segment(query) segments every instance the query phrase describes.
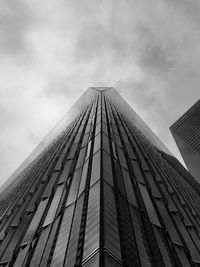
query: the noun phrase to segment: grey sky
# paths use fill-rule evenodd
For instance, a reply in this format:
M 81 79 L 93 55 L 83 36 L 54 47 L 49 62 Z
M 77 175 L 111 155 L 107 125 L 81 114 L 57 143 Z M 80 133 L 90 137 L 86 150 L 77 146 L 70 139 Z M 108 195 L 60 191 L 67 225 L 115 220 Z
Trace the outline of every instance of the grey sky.
M 200 3 L 195 0 L 147 0 L 114 0 L 98 1 L 90 0 L 78 1 L 50 0 L 46 1 L 32 0 L 0 0 L 0 95 L 0 184 L 8 177 L 56 123 L 82 93 L 90 86 L 114 86 L 153 130 L 173 153 L 180 158 L 168 127 L 200 97 Z

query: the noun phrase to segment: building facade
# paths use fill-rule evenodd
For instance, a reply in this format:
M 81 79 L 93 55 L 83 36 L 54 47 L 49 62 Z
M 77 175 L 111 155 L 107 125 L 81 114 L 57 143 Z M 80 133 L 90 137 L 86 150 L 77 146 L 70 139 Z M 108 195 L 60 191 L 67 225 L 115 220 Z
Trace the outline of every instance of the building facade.
M 199 183 L 200 181 L 200 100 L 198 100 L 195 104 L 178 119 L 170 128 L 172 134 L 181 154 L 188 169 L 191 174 L 196 178 Z
M 96 88 L 89 88 L 72 109 L 73 113 L 69 120 L 65 116 L 59 124 L 45 139 L 2 188 L 0 206 L 0 266 L 32 266 L 101 267 L 141 267 L 200 266 L 200 200 L 198 184 L 169 152 L 166 148 L 123 99 L 114 88 Z

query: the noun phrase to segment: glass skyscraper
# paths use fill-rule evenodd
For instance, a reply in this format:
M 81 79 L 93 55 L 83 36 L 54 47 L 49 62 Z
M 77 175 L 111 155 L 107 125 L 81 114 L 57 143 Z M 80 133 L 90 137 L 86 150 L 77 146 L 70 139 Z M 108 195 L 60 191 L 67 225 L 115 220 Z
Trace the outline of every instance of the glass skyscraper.
M 200 196 L 199 185 L 196 181 L 174 157 L 118 93 L 113 87 L 90 87 L 54 129 L 10 178 L 1 190 L 0 209 L 0 266 L 57 266 L 76 267 L 80 266 L 89 267 L 157 267 L 200 266 Z
M 170 128 L 171 132 L 183 158 L 186 165 L 190 173 L 196 178 L 199 183 L 200 181 L 200 100 L 198 100 L 195 104 L 180 117 Z

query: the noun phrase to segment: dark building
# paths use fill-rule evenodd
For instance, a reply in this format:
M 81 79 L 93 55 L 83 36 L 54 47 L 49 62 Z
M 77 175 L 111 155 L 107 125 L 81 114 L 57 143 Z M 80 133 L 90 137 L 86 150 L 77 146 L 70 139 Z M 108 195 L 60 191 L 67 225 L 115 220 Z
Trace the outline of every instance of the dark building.
M 89 88 L 57 126 L 44 140 L 1 189 L 0 215 L 0 266 L 63 266 L 72 267 L 76 266 L 93 267 L 101 266 L 114 267 L 157 267 L 200 266 L 200 201 L 198 184 L 180 164 L 123 99 L 114 88 L 95 88 Z
M 200 99 L 174 123 L 170 128 L 171 131 L 175 141 L 183 158 L 186 165 L 190 173 L 196 178 L 199 183 L 200 181 Z

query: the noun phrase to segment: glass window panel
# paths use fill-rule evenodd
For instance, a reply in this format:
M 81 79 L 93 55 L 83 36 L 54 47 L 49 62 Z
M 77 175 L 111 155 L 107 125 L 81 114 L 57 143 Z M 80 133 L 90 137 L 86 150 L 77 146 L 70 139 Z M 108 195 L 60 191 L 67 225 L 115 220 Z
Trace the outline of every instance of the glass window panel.
M 48 227 L 43 230 L 37 245 L 34 252 L 30 265 L 30 267 L 35 267 L 39 266 L 44 249 L 48 238 L 51 227 L 50 226 Z
M 87 160 L 83 167 L 83 171 L 82 172 L 80 185 L 79 190 L 78 196 L 80 196 L 80 194 L 84 191 L 85 187 L 86 180 L 87 176 L 88 166 L 89 160 Z
M 126 150 L 130 159 L 137 160 L 137 158 L 135 154 L 132 149 L 132 148 L 130 144 L 125 144 L 126 148 Z
M 106 106 L 102 105 L 102 112 L 105 116 L 106 114 L 106 112 L 105 107 Z
M 119 147 L 123 146 L 121 145 L 121 141 L 119 135 L 117 134 L 115 134 L 115 141 L 118 147 Z
M 104 183 L 104 226 L 105 236 L 104 234 L 105 242 L 105 247 L 111 251 L 115 255 L 120 259 L 121 259 L 121 255 L 120 242 L 119 236 L 118 221 L 116 207 L 115 196 L 112 187 L 106 183 Z
M 60 157 L 56 164 L 55 169 L 54 167 L 54 171 L 58 171 L 62 169 L 62 165 L 63 159 L 64 158 Z
M 194 262 L 200 263 L 200 254 L 192 240 L 188 233 L 179 216 L 174 214 L 173 213 L 173 217 L 175 220 L 179 230 L 181 232 L 183 239 L 184 239 L 187 246 L 190 252 L 191 257 Z
M 137 207 L 138 205 L 137 206 L 137 201 L 135 196 L 135 192 L 134 192 L 132 183 L 130 177 L 129 173 L 126 169 L 122 168 L 122 173 L 125 187 L 127 196 L 129 203 L 130 203 Z
M 114 133 L 115 131 L 116 137 L 118 134 L 118 130 L 116 125 L 115 124 L 114 117 L 112 117 L 112 126 Z M 119 138 L 119 137 L 118 136 L 118 138 Z
M 105 253 L 105 267 L 122 267 L 122 263 L 120 263 L 109 254 L 107 253 Z
M 175 249 L 181 263 L 181 266 L 186 267 L 192 266 L 191 265 L 188 260 L 183 249 L 177 246 L 175 246 Z
M 103 149 L 107 151 L 109 154 L 110 152 L 109 141 L 107 136 L 103 134 L 102 137 L 102 144 L 103 142 L 102 146 L 103 144 Z
M 30 246 L 28 245 L 22 248 L 21 249 L 19 253 L 13 266 L 14 267 L 20 267 L 22 266 L 26 256 L 29 248 Z
M 77 147 L 77 144 L 73 144 L 71 148 L 70 147 L 70 152 L 68 156 L 68 158 L 74 158 Z
M 160 186 L 167 200 L 167 202 L 168 210 L 172 212 L 178 212 L 178 211 L 172 200 L 172 199 L 169 195 L 169 194 L 166 189 L 164 185 L 165 184 L 160 184 Z
M 89 117 L 89 123 L 92 123 L 94 119 L 94 112 L 91 112 L 91 115 Z
M 181 206 L 180 203 L 175 195 L 173 196 L 172 196 L 174 200 L 174 201 L 176 204 L 178 208 L 181 213 L 181 214 L 183 217 L 183 222 L 185 226 L 192 227 L 193 225 L 190 219 L 183 208 L 182 204 Z
M 108 136 L 108 132 L 107 125 L 104 123 L 102 123 L 102 130 L 105 135 Z
M 98 124 L 101 120 L 101 116 L 100 114 L 97 118 L 96 124 Z
M 159 246 L 162 257 L 165 264 L 165 266 L 173 267 L 174 265 L 174 264 L 172 265 L 168 252 L 167 247 L 166 249 L 166 245 L 163 241 L 159 232 L 159 229 L 158 228 L 154 226 L 153 229 L 155 234 L 156 240 L 157 238 L 158 246 Z
M 106 115 L 105 117 L 102 113 L 102 122 L 106 124 L 107 122 Z
M 139 188 L 142 195 L 143 200 L 148 214 L 150 220 L 152 224 L 154 224 L 160 227 L 161 227 L 159 220 L 156 214 L 156 211 L 155 210 L 152 202 L 148 192 L 146 186 L 145 186 L 141 184 L 139 184 Z
M 53 224 L 53 226 L 48 238 L 45 248 L 40 264 L 41 267 L 45 266 L 49 266 L 47 264 L 50 254 L 53 244 L 53 243 L 57 229 L 59 221 L 60 221 L 60 215 L 55 221 Z
M 86 126 L 85 133 L 85 137 L 87 133 L 87 137 L 89 132 L 90 132 L 91 127 L 91 123 L 90 123 Z
M 59 184 L 66 182 L 69 174 L 72 163 L 73 160 L 71 159 L 69 160 L 66 161 L 66 162 L 60 178 L 59 180 Z
M 149 260 L 148 253 L 146 249 L 146 243 L 144 239 L 143 234 L 142 232 L 145 230 L 141 229 L 141 225 L 139 221 L 140 217 L 140 216 L 137 209 L 133 209 L 135 208 L 132 206 L 130 206 L 130 209 L 133 226 L 135 234 L 138 250 L 140 258 L 141 264 L 142 267 L 151 267 L 150 261 Z
M 149 171 L 149 168 L 145 159 L 142 155 L 140 158 L 140 159 L 142 163 L 142 169 L 145 171 Z
M 94 144 L 94 148 L 93 153 L 94 155 L 100 148 L 101 140 L 101 136 L 99 133 L 95 138 Z
M 98 151 L 93 157 L 92 164 L 91 179 L 90 186 L 92 186 L 99 178 L 100 180 L 100 151 Z
M 67 152 L 69 148 L 70 139 L 66 145 L 65 145 L 64 149 L 59 157 L 59 159 L 63 164 L 63 161 L 65 161 L 67 156 Z
M 97 112 L 97 116 L 101 114 L 101 106 L 99 106 Z
M 62 195 L 63 190 L 65 185 L 63 184 L 59 186 L 58 186 L 52 201 L 48 212 L 45 220 L 43 226 L 44 227 L 51 223 L 54 219 L 59 203 Z
M 119 122 L 121 121 L 118 121 L 118 125 L 122 135 L 125 135 L 125 132 L 123 127 L 121 123 Z
M 117 160 L 114 162 L 115 168 L 115 172 L 116 178 L 114 177 L 117 181 L 117 188 L 121 193 L 124 196 L 126 196 L 124 184 L 122 175 L 121 170 L 120 163 L 119 165 L 119 160 Z
M 140 168 L 138 164 L 139 163 L 133 160 L 131 162 L 135 176 L 136 180 L 140 183 L 145 184 L 142 174 Z
M 129 141 L 127 135 L 124 131 L 123 129 L 122 136 L 124 143 L 129 143 Z
M 37 191 L 32 198 L 25 210 L 27 211 L 25 212 L 34 212 L 37 206 L 39 201 L 38 196 L 41 190 L 41 189 L 43 186 L 44 185 L 40 184 L 38 189 L 37 190 Z
M 63 203 L 65 199 L 66 195 L 67 189 L 66 185 L 65 185 L 60 199 L 56 213 L 56 215 L 57 217 L 60 213 L 63 206 Z
M 117 159 L 118 157 L 117 156 L 116 147 L 112 139 L 112 150 L 114 158 Z
M 22 198 L 18 201 L 17 205 L 18 203 L 18 206 L 21 206 L 23 204 L 24 200 L 24 198 Z M 30 194 L 33 194 L 34 193 L 36 189 L 34 185 L 29 191 Z M 7 214 L 8 214 L 8 213 L 7 212 Z
M 200 219 L 197 217 L 194 218 L 194 215 L 193 217 L 188 207 L 184 206 L 184 210 L 186 211 L 188 216 L 192 222 L 193 226 L 197 229 L 198 229 L 199 233 L 200 232 L 199 227 L 200 223 Z
M 78 132 L 74 140 L 74 144 L 78 143 L 80 139 L 82 133 L 80 131 L 84 130 L 81 128 L 83 127 L 80 127 L 79 132 L 79 134 Z
M 198 249 L 200 250 L 200 240 L 198 235 L 197 237 L 197 235 L 193 228 L 187 228 L 188 231 L 190 235 L 193 240 L 193 241 Z
M 146 176 L 148 182 L 151 189 L 152 196 L 156 198 L 161 198 L 161 195 L 156 184 L 155 183 L 153 178 L 151 174 L 152 173 L 145 172 L 145 176 Z
M 42 196 L 42 198 L 48 198 L 52 193 L 52 189 L 56 180 L 58 176 L 58 172 L 54 173 L 53 172 L 52 176 L 51 176 L 49 181 L 44 192 Z
M 90 155 L 91 145 L 91 140 L 90 140 L 87 147 L 87 151 L 85 160 L 87 160 Z
M 84 264 L 82 265 L 85 267 L 99 267 L 99 253 L 95 254 L 92 258 L 88 259 L 90 260 L 88 261 Z
M 11 240 L 10 241 L 4 253 L 2 258 L 1 259 L 2 262 L 8 262 L 12 260 L 14 250 L 24 230 L 24 228 L 26 228 L 31 216 L 31 214 L 25 214 L 23 220 L 22 219 L 21 223 L 14 233 Z M 9 231 L 10 233 L 10 230 Z
M 78 129 L 78 134 L 77 133 L 76 144 L 79 141 L 79 138 L 80 136 L 79 135 L 81 135 L 82 131 L 83 131 L 83 128 L 86 121 L 86 118 L 82 122 L 81 126 L 79 127 L 79 129 Z M 79 136 L 79 137 L 78 136 Z
M 83 138 L 82 145 L 81 146 L 83 147 L 87 145 L 89 136 L 89 133 L 88 133 L 86 134 L 85 134 Z
M 21 218 L 20 219 L 20 214 L 18 214 L 13 220 L 11 224 L 9 225 L 12 227 L 16 227 L 20 224 Z
M 68 267 L 74 267 L 76 256 L 77 250 L 77 246 L 79 235 L 82 212 L 83 206 L 84 193 L 79 199 L 77 202 L 75 210 L 74 218 L 73 219 L 73 223 L 70 236 L 69 242 L 68 249 L 66 257 L 65 266 Z
M 83 165 L 85 157 L 86 151 L 86 146 L 84 147 L 80 150 L 78 160 L 76 166 L 77 169 Z
M 42 177 L 41 182 L 41 183 L 45 183 L 48 179 L 48 176 L 46 174 Z
M 168 193 L 171 194 L 175 193 L 174 192 L 173 188 L 171 186 L 165 178 L 165 181 Z
M 181 241 L 176 230 L 172 221 L 170 217 L 169 216 L 164 204 L 161 200 L 155 199 L 156 203 L 158 208 L 164 224 L 165 224 L 166 228 L 168 232 L 172 242 L 180 246 L 183 246 Z
M 113 185 L 113 179 L 112 168 L 110 155 L 106 153 L 103 150 L 103 177 L 106 181 L 112 185 Z
M 101 123 L 98 123 L 96 126 L 96 130 L 95 135 L 99 134 L 101 130 Z
M 86 226 L 85 233 L 84 245 L 83 260 L 89 255 L 96 249 L 99 247 L 99 229 L 100 217 L 99 219 L 100 211 L 100 184 L 99 182 L 96 184 L 91 188 L 90 188 L 88 205 L 87 216 Z
M 63 217 L 56 245 L 54 251 L 51 263 L 51 266 L 56 267 L 54 266 L 58 266 L 58 267 L 63 265 L 64 259 L 68 241 L 69 234 L 71 226 L 72 218 L 74 210 L 74 206 L 76 205 L 71 205 L 70 207 L 65 209 L 64 217 Z
M 128 169 L 127 166 L 125 157 L 124 153 L 122 149 L 118 148 L 118 154 L 120 162 L 120 165 L 125 168 Z
M 1 244 L 0 249 L 0 255 L 1 257 L 4 251 L 11 239 L 16 229 L 12 228 L 14 229 L 11 229 L 9 230 Z
M 33 218 L 29 226 L 28 230 L 27 230 L 22 242 L 21 245 L 24 245 L 30 242 L 31 242 L 32 239 L 38 226 L 42 216 L 47 204 L 48 200 L 49 199 L 44 199 L 46 200 L 41 201 Z
M 67 200 L 66 205 L 67 206 L 74 202 L 76 200 L 77 196 L 77 194 L 79 186 L 81 176 L 82 168 L 80 168 L 76 170 L 73 177 L 72 182 L 68 196 Z

